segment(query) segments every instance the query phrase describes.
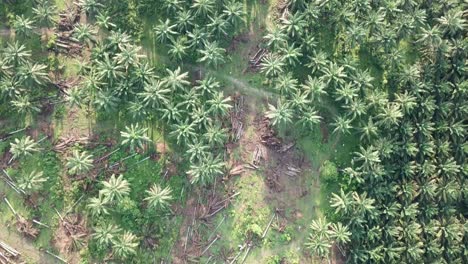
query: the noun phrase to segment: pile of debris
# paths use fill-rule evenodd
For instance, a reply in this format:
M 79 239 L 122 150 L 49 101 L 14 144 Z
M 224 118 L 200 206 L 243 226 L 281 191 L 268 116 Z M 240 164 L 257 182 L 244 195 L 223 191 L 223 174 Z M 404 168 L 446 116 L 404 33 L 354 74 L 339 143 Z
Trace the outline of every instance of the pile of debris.
M 275 20 L 282 19 L 287 19 L 289 15 L 289 9 L 290 1 L 288 0 L 280 0 L 276 5 L 276 12 L 274 12 L 273 16 Z
M 73 5 L 75 6 L 70 6 L 63 12 L 59 14 L 59 20 L 55 34 L 56 38 L 55 45 L 57 53 L 58 52 L 69 55 L 80 55 L 83 47 L 81 43 L 77 40 L 72 37 L 74 29 L 76 24 L 80 22 L 81 16 L 81 6 L 77 5 Z
M 265 159 L 266 155 L 266 149 L 261 145 L 256 145 L 256 147 L 252 155 L 252 159 L 251 164 L 252 166 L 257 167 L 260 163 L 262 159 Z
M 21 254 L 12 247 L 2 241 L 0 241 L 0 264 L 15 263 L 22 263 L 24 262 L 19 262 L 19 259 Z
M 89 138 L 87 137 L 79 137 L 81 138 L 72 137 L 62 138 L 64 137 L 60 138 L 57 144 L 53 147 L 54 151 L 62 153 L 66 151 L 66 149 L 78 143 L 79 144 L 85 144 L 89 143 Z
M 267 50 L 263 48 L 259 48 L 252 58 L 249 61 L 249 65 L 250 69 L 254 70 L 258 70 L 260 66 L 260 64 L 263 58 L 264 58 L 268 51 Z
M 79 82 L 79 78 L 74 78 L 76 79 L 62 80 L 62 79 L 58 81 L 53 83 L 56 88 L 62 93 L 66 95 L 68 95 L 68 94 L 67 90 L 73 87 Z
M 221 200 L 218 198 L 213 198 L 209 199 L 207 205 L 201 205 L 200 215 L 199 219 L 206 219 L 210 218 L 214 216 L 223 209 L 228 207 L 231 201 L 231 199 L 235 197 L 241 193 L 238 192 L 231 195 L 226 198 Z
M 17 215 L 17 220 L 16 225 L 17 231 L 32 239 L 36 239 L 39 234 L 39 230 L 37 228 L 33 227 L 33 222 L 31 221 L 26 220 L 26 219 L 19 215 Z
M 281 140 L 276 136 L 276 132 L 275 131 L 271 126 L 270 120 L 266 117 L 264 117 L 260 123 L 260 128 L 261 142 L 265 145 L 269 147 L 272 147 L 277 149 L 281 147 Z
M 86 224 L 84 218 L 77 214 L 74 214 L 63 218 L 59 215 L 61 220 L 60 225 L 55 235 L 54 241 L 58 249 L 63 253 L 73 251 L 71 250 L 78 251 L 82 247 L 84 242 L 87 235 Z
M 230 119 L 232 128 L 231 129 L 231 138 L 233 142 L 235 142 L 239 140 L 242 136 L 244 131 L 244 125 L 242 121 L 242 116 L 244 105 L 244 97 L 240 95 L 236 95 L 234 97 L 233 95 L 234 105 L 230 113 Z

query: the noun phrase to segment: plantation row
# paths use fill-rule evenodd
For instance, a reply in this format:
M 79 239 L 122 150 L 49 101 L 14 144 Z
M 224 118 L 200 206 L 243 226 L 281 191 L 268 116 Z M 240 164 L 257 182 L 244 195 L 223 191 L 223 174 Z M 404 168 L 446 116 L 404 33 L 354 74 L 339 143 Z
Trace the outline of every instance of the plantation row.
M 271 105 L 267 115 L 276 125 L 285 126 L 294 121 L 310 126 L 319 123 L 324 100 L 335 100 L 339 108 L 332 124 L 336 135 L 351 133 L 361 140 L 350 167 L 341 169 L 341 192 L 332 196 L 330 205 L 337 210 L 329 213 L 329 217 L 339 221 L 336 225 L 324 219 L 313 221 L 308 246 L 318 256 L 328 259 L 332 245 L 336 242 L 349 263 L 466 263 L 466 179 L 468 171 L 466 165 L 466 137 L 467 97 L 466 60 L 467 52 L 465 11 L 467 6 L 463 1 L 440 2 L 406 1 L 289 1 L 279 14 L 276 26 L 265 36 L 270 52 L 262 62 L 261 68 L 271 85 L 281 96 L 276 105 Z

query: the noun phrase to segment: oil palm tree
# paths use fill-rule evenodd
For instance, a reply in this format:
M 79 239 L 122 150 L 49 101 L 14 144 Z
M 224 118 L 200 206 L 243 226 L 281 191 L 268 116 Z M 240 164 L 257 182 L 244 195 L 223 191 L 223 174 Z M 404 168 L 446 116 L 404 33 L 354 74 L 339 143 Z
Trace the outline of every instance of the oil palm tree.
M 354 152 L 355 156 L 354 160 L 358 162 L 362 162 L 362 166 L 364 171 L 366 171 L 370 170 L 373 166 L 373 165 L 381 162 L 379 155 L 379 152 L 372 146 L 365 148 L 361 146 L 360 147 L 360 151 L 356 152 Z
M 320 124 L 322 118 L 318 113 L 313 107 L 307 107 L 304 112 L 302 112 L 299 120 L 298 123 L 300 125 L 304 128 L 309 130 L 313 130 L 316 125 Z
M 113 242 L 112 249 L 114 254 L 118 257 L 122 259 L 126 259 L 131 256 L 137 254 L 136 250 L 139 244 L 138 239 L 135 235 L 128 231 L 125 231 L 122 235 L 118 236 Z
M 302 89 L 308 94 L 313 102 L 321 102 L 322 98 L 323 97 L 327 95 L 326 86 L 321 79 L 317 78 L 315 78 L 309 75 L 307 78 L 306 82 L 302 85 Z
M 464 12 L 453 9 L 451 9 L 445 14 L 441 17 L 437 19 L 436 19 L 439 23 L 444 32 L 450 36 L 454 36 L 460 32 L 462 32 L 467 25 L 466 19 L 464 19 Z
M 207 132 L 203 135 L 208 144 L 212 147 L 216 147 L 223 146 L 225 143 L 227 139 L 227 130 L 223 128 L 218 124 L 210 124 L 207 128 Z
M 8 64 L 12 64 L 14 66 L 27 62 L 29 57 L 31 57 L 31 52 L 28 50 L 26 48 L 22 43 L 21 46 L 17 40 L 13 44 L 9 42 L 7 43 L 7 47 L 3 50 L 4 60 L 4 62 Z
M 171 40 L 171 44 L 169 45 L 169 49 L 168 54 L 174 59 L 176 59 L 180 61 L 187 55 L 188 48 L 189 48 L 187 39 L 184 37 L 178 37 L 178 38 Z
M 181 68 L 179 67 L 173 71 L 169 69 L 166 69 L 167 74 L 168 75 L 163 78 L 163 83 L 174 92 L 178 90 L 184 91 L 189 84 L 190 86 L 190 82 L 186 79 L 188 79 L 188 72 L 181 72 Z
M 170 133 L 170 135 L 175 137 L 176 139 L 177 144 L 182 145 L 186 145 L 192 142 L 195 137 L 196 137 L 195 128 L 195 123 L 191 123 L 187 118 L 184 122 L 176 123 L 173 128 L 173 129 Z
M 35 16 L 35 18 L 40 25 L 40 26 L 49 27 L 53 26 L 56 22 L 55 17 L 57 14 L 57 10 L 55 5 L 49 2 L 49 0 L 40 0 L 37 5 L 37 6 L 32 8 L 33 13 Z
M 115 81 L 116 81 L 123 76 L 123 66 L 119 64 L 117 60 L 111 59 L 109 54 L 105 52 L 104 59 L 102 60 L 98 60 L 97 62 L 96 71 L 97 69 L 97 74 L 101 80 L 108 81 L 111 86 L 113 85 Z
M 281 29 L 285 31 L 288 35 L 294 38 L 295 37 L 299 37 L 302 35 L 307 24 L 301 12 L 297 12 L 287 17 L 282 17 L 280 18 L 281 22 Z
M 168 13 L 173 14 L 184 6 L 184 4 L 182 1 L 178 0 L 165 0 L 164 2 L 163 0 L 163 5 Z
M 307 98 L 309 97 L 307 93 L 302 91 L 297 91 L 291 95 L 290 100 L 291 107 L 297 112 L 299 112 L 303 111 L 307 108 L 308 108 L 311 102 L 312 101 Z
M 260 65 L 260 70 L 268 77 L 275 77 L 282 73 L 283 73 L 285 64 L 284 65 L 283 57 L 277 54 L 269 53 L 263 59 Z
M 34 153 L 39 151 L 38 144 L 29 136 L 25 136 L 19 139 L 15 138 L 14 142 L 10 143 L 10 152 L 13 156 L 12 155 L 12 159 L 17 159 L 25 157 L 30 156 Z
M 287 44 L 287 36 L 282 29 L 278 27 L 274 27 L 269 33 L 264 36 L 264 38 L 267 42 L 268 47 L 273 51 L 277 51 L 286 46 Z
M 164 22 L 160 21 L 160 22 L 154 29 L 156 40 L 161 43 L 166 43 L 171 39 L 178 34 L 175 30 L 175 29 L 177 25 L 176 24 L 172 24 L 170 20 L 166 19 Z
M 111 30 L 111 29 L 116 27 L 116 25 L 115 24 L 111 22 L 111 18 L 108 14 L 104 12 L 105 13 L 98 12 L 96 18 L 96 24 L 100 27 L 104 29 Z
M 84 105 L 85 101 L 85 96 L 86 96 L 82 89 L 81 89 L 77 87 L 74 87 L 69 90 L 68 89 L 68 94 L 66 97 L 67 102 L 68 102 L 71 108 L 75 107 L 75 106 L 80 108 Z
M 206 102 L 209 106 L 208 112 L 216 116 L 223 117 L 227 115 L 232 107 L 231 102 L 232 102 L 231 97 L 224 97 L 224 96 L 223 92 L 218 92 L 214 95 L 212 99 L 211 99 Z
M 355 118 L 359 118 L 367 113 L 367 106 L 361 99 L 357 98 L 354 99 L 352 99 L 349 104 L 344 106 L 344 108 L 348 111 L 348 115 L 354 120 Z
M 172 195 L 172 191 L 170 187 L 168 186 L 164 188 L 163 188 L 159 185 L 155 184 L 154 183 L 150 189 L 145 191 L 147 195 L 145 199 L 143 200 L 147 201 L 149 207 L 153 209 L 157 209 L 161 210 L 165 209 L 169 206 L 169 202 L 173 199 Z
M 288 65 L 293 67 L 299 64 L 299 60 L 303 55 L 301 51 L 300 47 L 295 47 L 295 45 L 293 44 L 291 45 L 287 45 L 283 48 L 281 50 L 282 56 L 283 54 L 283 59 Z
M 212 183 L 214 179 L 218 176 L 222 175 L 224 172 L 225 164 L 219 156 L 217 157 L 210 153 L 210 154 L 199 161 L 193 164 L 191 164 L 190 169 L 187 173 L 191 178 L 190 180 L 192 184 L 199 184 L 206 185 Z
M 30 194 L 35 191 L 41 190 L 43 188 L 43 184 L 48 181 L 48 177 L 44 177 L 43 172 L 41 171 L 32 171 L 31 173 L 27 174 L 20 178 L 18 186 L 20 189 L 24 190 L 29 194 Z
M 314 51 L 311 56 L 309 55 L 308 57 L 309 63 L 306 64 L 307 67 L 311 68 L 313 73 L 323 71 L 323 69 L 325 69 L 330 62 L 326 53 L 322 51 L 317 51 L 319 52 Z
M 211 34 L 207 32 L 205 28 L 197 25 L 196 24 L 192 30 L 188 32 L 188 37 L 191 49 L 196 49 L 203 48 L 206 42 L 206 40 L 210 38 Z
M 228 35 L 228 32 L 227 34 L 229 24 L 226 19 L 225 20 L 224 14 L 220 14 L 216 13 L 211 16 L 208 16 L 210 23 L 207 24 L 208 31 L 209 30 L 214 33 L 214 34 L 218 39 L 219 37 Z
M 298 79 L 294 78 L 291 72 L 286 73 L 288 74 L 283 74 L 277 77 L 277 78 L 274 83 L 274 88 L 279 91 L 280 95 L 284 97 L 284 96 L 288 96 L 293 93 L 297 91 L 298 85 Z
M 15 78 L 10 76 L 5 76 L 2 78 L 0 78 L 0 96 L 5 99 L 8 100 L 14 100 L 18 95 L 19 97 L 23 91 L 24 93 L 24 91 L 19 81 L 15 80 Z
M 201 17 L 205 17 L 208 15 L 212 14 L 215 8 L 215 1 L 213 0 L 194 0 L 191 6 L 191 7 L 194 11 L 194 14 L 197 16 Z
M 350 83 L 346 83 L 345 85 L 338 87 L 335 91 L 335 100 L 338 101 L 342 101 L 347 105 L 349 105 L 352 101 L 352 100 L 358 96 L 359 88 L 354 85 Z
M 176 16 L 177 20 L 176 25 L 177 25 L 177 29 L 181 31 L 182 32 L 187 32 L 191 30 L 193 28 L 194 24 L 194 20 L 193 16 L 192 11 L 187 9 L 179 10 Z
M 220 89 L 221 85 L 220 84 L 214 77 L 209 76 L 207 77 L 206 77 L 201 80 L 197 80 L 197 85 L 193 88 L 196 90 L 204 97 L 207 98 L 215 96 L 216 92 Z
M 100 193 L 97 197 L 94 197 L 90 198 L 86 207 L 91 215 L 96 217 L 103 214 L 109 214 L 108 209 L 108 201 L 105 196 Z
M 204 43 L 204 48 L 199 50 L 200 56 L 197 61 L 205 63 L 209 66 L 218 67 L 218 66 L 226 61 L 225 56 L 226 50 L 223 48 L 219 47 L 219 45 L 217 41 L 209 42 L 208 41 Z
M 141 98 L 141 103 L 147 107 L 154 109 L 159 109 L 164 105 L 169 103 L 169 97 L 171 90 L 165 88 L 162 82 L 158 80 L 153 79 L 144 85 L 144 89 L 142 92 L 138 93 L 138 97 Z
M 109 113 L 116 109 L 119 101 L 119 98 L 114 95 L 112 91 L 98 91 L 95 96 L 93 103 L 96 109 L 96 110 L 101 111 L 108 113 Z
M 80 5 L 87 14 L 92 16 L 98 13 L 101 8 L 104 8 L 104 5 L 97 0 L 80 0 L 79 3 Z
M 92 234 L 92 238 L 96 240 L 101 248 L 107 249 L 117 238 L 122 231 L 121 228 L 113 224 L 105 223 L 102 224 L 94 228 L 94 233 Z
M 177 123 L 181 122 L 182 116 L 184 112 L 181 108 L 180 110 L 180 105 L 172 102 L 170 102 L 167 104 L 160 110 L 162 113 L 161 119 L 168 123 L 168 124 Z
M 194 140 L 194 143 L 188 144 L 186 153 L 189 158 L 189 161 L 193 163 L 194 162 L 198 160 L 200 160 L 204 158 L 208 155 L 210 148 L 211 147 L 201 140 Z
M 275 105 L 269 104 L 268 105 L 269 110 L 266 112 L 265 116 L 271 120 L 272 121 L 272 125 L 286 125 L 292 122 L 293 114 L 293 112 L 288 103 L 285 103 L 278 99 L 276 107 Z
M 331 85 L 333 87 L 340 87 L 343 83 L 344 85 L 344 81 L 347 76 L 344 70 L 344 66 L 340 66 L 334 62 L 330 62 L 328 66 L 323 68 L 322 69 L 323 75 L 322 77 L 324 81 L 327 85 Z
M 348 134 L 352 128 L 351 124 L 352 120 L 346 117 L 342 116 L 337 116 L 332 124 L 335 128 L 334 127 L 333 133 L 337 133 Z
M 400 121 L 403 116 L 403 114 L 400 108 L 400 105 L 396 103 L 390 103 L 383 107 L 381 113 L 376 116 L 379 120 L 378 124 L 382 125 L 387 128 L 391 127 L 392 126 L 398 125 Z
M 66 166 L 68 169 L 68 171 L 71 175 L 87 173 L 88 172 L 93 168 L 93 162 L 92 155 L 88 154 L 87 150 L 81 152 L 77 150 L 73 150 L 72 156 L 68 157 L 67 160 Z
M 136 45 L 130 44 L 127 43 L 120 46 L 120 52 L 117 53 L 114 58 L 116 59 L 119 65 L 123 65 L 126 71 L 131 67 L 135 67 L 139 65 L 140 63 L 140 59 L 145 58 L 145 54 L 140 54 L 141 47 Z
M 208 125 L 212 123 L 213 119 L 210 112 L 207 110 L 205 105 L 201 106 L 196 106 L 192 111 L 190 115 L 193 121 L 193 123 L 199 131 L 204 131 L 207 127 Z
M 17 14 L 13 22 L 13 29 L 15 30 L 15 34 L 23 38 L 27 38 L 31 36 L 34 32 L 35 26 L 34 28 L 34 24 L 35 22 L 31 19 L 27 18 L 23 15 L 19 16 Z
M 226 18 L 226 21 L 232 25 L 235 32 L 238 28 L 239 28 L 241 24 L 245 22 L 245 16 L 244 7 L 242 3 L 235 0 L 230 0 L 225 4 L 223 12 Z
M 329 233 L 329 228 L 330 224 L 324 218 L 320 218 L 317 220 L 313 220 L 310 226 L 311 232 L 308 239 L 307 243 L 304 245 L 308 248 L 313 252 L 313 254 L 318 256 L 322 258 L 328 257 L 330 253 L 330 249 L 332 245 L 332 242 Z
M 18 70 L 18 78 L 21 83 L 26 86 L 43 85 L 48 82 L 50 81 L 47 70 L 47 66 L 42 64 L 36 63 L 32 63 L 28 61 L 21 65 Z
M 120 132 L 121 136 L 123 139 L 121 144 L 123 145 L 127 145 L 129 146 L 131 151 L 134 152 L 136 148 L 144 149 L 144 143 L 149 142 L 150 140 L 146 134 L 148 130 L 148 128 L 146 128 L 140 127 L 138 123 L 135 124 L 137 125 L 133 124 L 125 127 L 125 130 Z
M 122 174 L 120 174 L 116 179 L 115 174 L 112 174 L 108 181 L 101 181 L 102 185 L 103 183 L 103 188 L 101 189 L 99 193 L 103 196 L 104 200 L 110 203 L 117 201 L 120 201 L 123 197 L 128 195 L 130 192 L 130 186 L 129 182 L 125 179 L 124 179 Z
M 25 95 L 19 95 L 11 101 L 11 103 L 14 109 L 20 114 L 28 114 L 40 112 L 40 109 L 36 106 L 34 102 L 32 102 L 30 98 L 27 94 Z
M 362 123 L 359 127 L 358 131 L 362 134 L 360 135 L 360 139 L 362 142 L 365 138 L 369 143 L 373 137 L 374 138 L 378 136 L 379 132 L 378 126 L 374 123 L 372 118 L 370 116 L 367 123 Z

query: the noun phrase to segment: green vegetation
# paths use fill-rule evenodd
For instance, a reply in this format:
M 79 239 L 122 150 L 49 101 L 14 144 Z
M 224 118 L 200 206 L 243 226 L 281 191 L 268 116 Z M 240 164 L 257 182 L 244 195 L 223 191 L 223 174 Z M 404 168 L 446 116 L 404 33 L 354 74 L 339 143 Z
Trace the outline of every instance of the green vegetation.
M 465 1 L 368 0 L 294 0 L 274 1 L 228 0 L 42 0 L 6 1 L 0 7 L 0 239 L 22 253 L 20 261 L 31 263 L 56 262 L 81 263 L 467 263 L 466 198 L 466 106 L 467 8 Z M 6 249 L 0 247 L 0 263 Z

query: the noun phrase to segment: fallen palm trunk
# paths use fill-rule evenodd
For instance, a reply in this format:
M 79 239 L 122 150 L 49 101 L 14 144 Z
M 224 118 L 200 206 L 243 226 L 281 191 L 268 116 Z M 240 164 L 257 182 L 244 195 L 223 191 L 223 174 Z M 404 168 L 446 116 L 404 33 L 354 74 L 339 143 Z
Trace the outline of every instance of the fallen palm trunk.
M 21 254 L 20 253 L 10 246 L 4 242 L 0 241 L 0 248 L 1 248 L 7 252 L 9 254 L 16 258 L 17 257 Z
M 119 146 L 118 148 L 107 154 L 100 158 L 94 161 L 96 162 L 93 163 L 99 163 L 108 158 L 114 154 L 121 149 L 120 148 Z
M 239 256 L 240 256 L 244 249 L 247 245 L 246 243 L 240 247 L 239 252 L 229 264 L 231 264 L 235 263 Z
M 295 144 L 294 142 L 289 144 L 288 144 L 282 147 L 278 152 L 280 153 L 284 153 L 291 149 Z
M 4 200 L 10 209 L 17 218 L 18 215 L 17 213 L 6 197 L 4 197 Z
M 64 263 L 68 263 L 67 261 L 59 256 L 54 254 L 51 252 L 47 250 L 45 252 L 55 258 L 59 260 Z
M 120 164 L 124 161 L 137 155 L 137 153 L 135 153 L 133 154 L 128 156 L 115 163 L 108 167 L 111 168 L 112 168 Z
M 36 224 L 50 229 L 50 226 L 47 225 L 38 221 L 33 219 L 32 222 Z
M 28 127 L 29 126 L 25 126 L 27 127 L 17 130 L 7 133 L 4 137 L 0 138 L 0 142 L 3 141 L 8 138 L 12 136 L 17 133 L 21 132 L 27 129 Z
M 204 254 L 208 249 L 209 251 L 209 249 L 220 237 L 218 234 L 215 239 L 205 248 L 206 249 L 202 251 L 201 255 L 205 255 Z
M 250 253 L 251 249 L 253 246 L 254 245 L 250 242 L 248 245 L 248 247 L 244 256 L 241 262 L 241 264 L 245 263 L 245 259 L 246 260 L 249 253 Z
M 226 217 L 225 215 L 220 222 L 209 237 L 208 236 L 208 240 L 210 240 L 217 230 L 221 225 L 224 221 Z
M 276 215 L 276 213 L 274 213 L 268 224 L 261 237 L 263 239 L 266 235 L 269 230 L 270 227 L 272 223 L 274 218 Z
M 21 195 L 21 194 L 25 194 L 24 190 L 23 190 L 18 187 L 11 181 L 3 177 L 1 177 L 7 184 L 9 186 L 17 193 Z
M 239 165 L 235 167 L 229 171 L 229 175 L 234 176 L 234 175 L 238 175 L 244 172 L 245 171 L 244 166 L 245 165 Z
M 69 214 L 72 209 L 79 203 L 84 196 L 84 193 L 82 196 L 81 195 L 79 199 L 77 199 L 77 201 L 65 212 L 65 216 Z

